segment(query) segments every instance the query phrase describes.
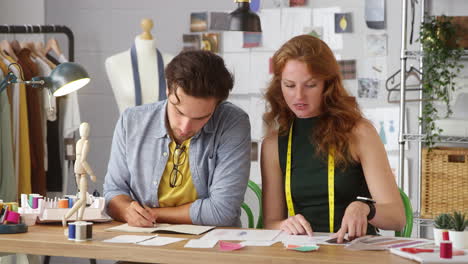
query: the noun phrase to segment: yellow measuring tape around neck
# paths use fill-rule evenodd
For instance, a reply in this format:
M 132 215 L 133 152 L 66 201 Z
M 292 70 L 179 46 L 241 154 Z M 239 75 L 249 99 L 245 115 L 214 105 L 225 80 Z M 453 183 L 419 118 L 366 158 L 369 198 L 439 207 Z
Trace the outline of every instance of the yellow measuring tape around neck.
M 329 227 L 330 233 L 334 233 L 334 149 L 330 147 L 328 157 L 328 189 L 329 211 Z M 289 216 L 294 216 L 295 214 L 294 208 L 292 200 L 291 189 L 291 161 L 292 137 L 293 126 L 292 123 L 289 132 L 287 153 L 286 170 L 285 189 L 286 199 Z

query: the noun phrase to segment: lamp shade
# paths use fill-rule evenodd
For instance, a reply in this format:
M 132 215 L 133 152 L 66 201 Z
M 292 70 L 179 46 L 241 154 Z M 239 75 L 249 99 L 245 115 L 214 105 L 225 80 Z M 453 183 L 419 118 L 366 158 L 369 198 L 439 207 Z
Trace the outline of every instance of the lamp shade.
M 229 26 L 228 30 L 233 31 L 261 32 L 261 24 L 259 16 L 255 13 L 251 11 L 250 6 L 250 0 L 235 0 L 238 4 L 238 8 L 229 14 Z
M 81 88 L 87 84 L 90 80 L 89 76 L 85 69 L 80 64 L 69 62 L 59 64 L 51 73 L 50 76 L 46 78 L 46 85 L 53 95 L 57 97 L 65 95 L 75 91 Z

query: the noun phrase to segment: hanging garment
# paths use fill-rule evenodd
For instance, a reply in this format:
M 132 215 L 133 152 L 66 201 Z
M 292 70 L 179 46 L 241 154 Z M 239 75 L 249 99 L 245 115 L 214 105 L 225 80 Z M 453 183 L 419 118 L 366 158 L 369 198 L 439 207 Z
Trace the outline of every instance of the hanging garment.
M 44 145 L 42 131 L 43 131 L 42 126 L 42 91 L 27 84 L 26 89 L 29 130 L 31 164 L 31 182 L 32 192 L 40 194 L 44 196 L 46 195 L 46 176 L 44 168 Z M 30 80 L 34 77 L 39 75 L 39 71 L 37 66 L 31 59 L 31 50 L 27 49 L 23 49 L 17 54 L 18 58 L 18 62 L 21 66 L 26 80 Z
M 138 60 L 136 52 L 136 48 L 134 43 L 131 48 L 131 53 L 130 51 L 133 73 L 134 84 L 135 90 L 135 105 L 137 106 L 142 104 L 142 95 L 140 78 L 138 64 Z M 161 54 L 159 50 L 156 50 L 157 54 L 158 73 L 159 79 L 159 91 L 158 95 L 159 95 L 158 99 L 159 101 L 163 100 L 167 98 L 166 93 L 166 81 L 164 71 L 164 62 Z
M 7 92 L 5 91 L 0 93 L 0 160 L 0 196 L 3 201 L 16 201 L 18 195 L 16 185 L 16 179 L 14 167 L 13 152 L 12 144 L 13 142 L 11 126 L 11 122 L 10 101 L 9 103 Z M 4 70 L 4 67 L 0 67 L 0 83 L 3 79 L 4 75 L 8 72 Z M 0 65 L 4 65 L 2 61 Z
M 27 194 L 31 193 L 31 160 L 30 153 L 29 130 L 27 105 L 26 92 L 26 88 L 24 84 L 14 84 L 12 89 L 13 97 L 13 112 L 14 148 L 15 172 L 17 183 L 18 194 L 24 193 Z M 25 79 L 18 64 L 15 64 L 10 68 L 20 81 Z M 14 59 L 9 56 L 5 56 L 7 64 L 16 63 Z

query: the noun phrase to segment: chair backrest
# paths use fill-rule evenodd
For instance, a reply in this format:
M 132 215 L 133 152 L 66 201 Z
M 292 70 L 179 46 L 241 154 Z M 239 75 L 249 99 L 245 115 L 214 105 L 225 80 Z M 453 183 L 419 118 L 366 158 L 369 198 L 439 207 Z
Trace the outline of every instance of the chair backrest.
M 413 211 L 412 207 L 411 202 L 408 196 L 400 189 L 400 195 L 403 202 L 405 211 L 406 219 L 406 224 L 404 228 L 400 231 L 395 231 L 395 236 L 398 237 L 411 237 L 412 230 L 413 226 Z
M 255 220 L 254 213 L 251 207 L 253 207 L 256 205 L 253 205 L 249 206 L 245 201 L 242 203 L 241 208 L 244 209 L 248 219 L 248 228 L 263 228 L 263 223 L 262 214 L 263 216 L 262 207 L 262 193 L 260 187 L 252 181 L 249 180 L 248 185 L 248 189 L 250 189 L 255 195 L 256 199 L 258 203 L 256 206 L 258 209 L 258 213 L 256 214 L 258 217 L 256 222 Z

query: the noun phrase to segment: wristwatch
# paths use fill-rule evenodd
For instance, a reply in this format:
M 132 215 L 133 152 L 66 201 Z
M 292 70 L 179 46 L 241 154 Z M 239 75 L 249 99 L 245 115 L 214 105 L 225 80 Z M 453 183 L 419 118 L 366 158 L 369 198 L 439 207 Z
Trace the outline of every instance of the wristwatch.
M 373 204 L 377 203 L 373 199 L 365 197 L 358 196 L 357 195 L 356 200 L 367 204 L 368 205 L 370 210 L 368 215 L 367 216 L 367 220 L 369 221 L 373 219 L 375 215 L 376 211 L 375 205 Z

